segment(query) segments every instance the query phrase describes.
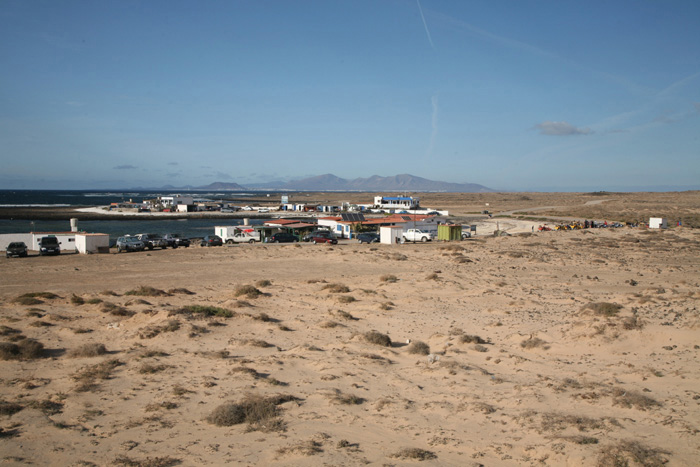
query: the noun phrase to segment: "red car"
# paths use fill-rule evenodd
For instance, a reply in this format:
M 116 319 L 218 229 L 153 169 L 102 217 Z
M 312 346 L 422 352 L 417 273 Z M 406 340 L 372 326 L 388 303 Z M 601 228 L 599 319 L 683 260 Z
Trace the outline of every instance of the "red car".
M 331 232 L 323 231 L 317 231 L 312 234 L 311 241 L 315 244 L 320 243 L 324 243 L 337 244 L 338 242 L 335 236 Z

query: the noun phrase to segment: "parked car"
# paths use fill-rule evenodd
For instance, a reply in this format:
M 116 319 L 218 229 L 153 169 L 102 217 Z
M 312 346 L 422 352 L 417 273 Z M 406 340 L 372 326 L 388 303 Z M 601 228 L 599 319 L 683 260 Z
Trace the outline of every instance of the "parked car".
M 337 244 L 338 241 L 334 234 L 328 231 L 318 231 L 311 239 L 312 243 L 316 244 L 320 243 L 324 243 Z
M 325 235 L 331 234 L 331 232 L 327 230 L 313 230 L 307 234 L 302 237 L 302 241 L 306 242 L 310 242 L 314 236 Z
M 200 246 L 208 246 L 206 247 L 215 246 L 221 246 L 223 245 L 223 241 L 220 236 L 214 235 L 209 235 L 204 237 L 200 243 Z
M 119 237 L 116 242 L 117 252 L 120 253 L 123 251 L 142 251 L 145 249 L 145 245 L 142 241 L 135 237 L 127 236 Z
M 181 246 L 184 247 L 189 247 L 191 243 L 190 239 L 182 237 L 178 234 L 164 234 L 162 238 L 166 241 L 167 245 L 172 248 L 176 248 Z
M 286 243 L 297 242 L 299 241 L 297 237 L 290 233 L 284 232 L 277 232 L 267 239 L 267 243 Z
M 150 250 L 156 248 L 160 248 L 165 249 L 167 246 L 167 242 L 161 237 L 156 234 L 138 234 L 136 237 L 143 242 L 146 248 Z
M 40 252 L 40 256 L 49 255 L 60 255 L 60 243 L 56 237 L 42 237 L 39 242 Z
M 423 242 L 432 241 L 433 237 L 432 233 L 418 229 L 408 229 L 403 233 L 403 237 L 407 242 L 414 241 L 419 241 Z
M 364 233 L 358 234 L 356 238 L 360 244 L 365 243 L 371 244 L 372 243 L 378 243 L 380 240 L 380 236 L 378 233 L 370 232 L 366 232 Z
M 28 255 L 27 250 L 27 245 L 23 242 L 11 242 L 6 249 L 6 257 L 9 258 L 13 256 L 21 257 L 25 257 Z

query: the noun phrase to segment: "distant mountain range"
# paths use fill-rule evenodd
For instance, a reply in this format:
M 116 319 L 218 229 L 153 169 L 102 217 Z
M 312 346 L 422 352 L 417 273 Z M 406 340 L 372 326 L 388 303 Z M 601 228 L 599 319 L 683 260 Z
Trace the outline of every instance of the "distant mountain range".
M 308 178 L 286 182 L 280 181 L 252 184 L 244 186 L 234 183 L 217 182 L 204 186 L 193 187 L 189 186 L 183 188 L 199 190 L 234 191 L 249 190 L 330 191 L 377 191 L 381 192 L 394 191 L 421 191 L 444 192 L 491 192 L 496 191 L 482 185 L 471 183 L 453 183 L 431 180 L 408 174 L 403 174 L 387 177 L 383 177 L 375 175 L 368 178 L 344 179 L 331 174 L 326 174 Z M 176 189 L 176 187 L 168 186 L 162 188 Z

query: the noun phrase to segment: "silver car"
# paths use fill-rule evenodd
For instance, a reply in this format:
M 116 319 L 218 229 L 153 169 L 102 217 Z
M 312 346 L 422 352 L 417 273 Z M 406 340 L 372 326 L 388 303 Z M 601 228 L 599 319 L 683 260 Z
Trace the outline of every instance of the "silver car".
M 123 251 L 142 251 L 145 249 L 145 245 L 142 241 L 135 237 L 126 236 L 124 237 L 119 237 L 116 242 L 117 252 L 120 253 Z

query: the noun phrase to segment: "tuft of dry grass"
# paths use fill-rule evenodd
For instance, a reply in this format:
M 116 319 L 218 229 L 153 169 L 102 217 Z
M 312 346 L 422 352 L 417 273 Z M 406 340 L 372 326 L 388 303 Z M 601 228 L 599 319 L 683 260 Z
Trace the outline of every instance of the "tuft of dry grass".
M 266 341 L 259 339 L 249 339 L 244 341 L 245 344 L 251 346 L 255 347 L 264 348 L 274 347 L 274 345 Z
M 165 296 L 169 296 L 169 293 L 159 289 L 149 286 L 140 286 L 139 288 L 128 291 L 124 293 L 124 295 L 139 296 L 147 296 L 152 297 Z
M 284 455 L 292 453 L 295 453 L 307 456 L 314 455 L 323 452 L 322 445 L 320 442 L 313 440 L 308 440 L 300 443 L 289 446 L 278 448 L 276 452 L 279 455 Z
M 432 273 L 425 277 L 426 280 L 437 280 L 439 279 L 439 275 L 436 273 Z
M 350 292 L 350 288 L 343 284 L 335 283 L 325 285 L 322 289 L 322 290 L 326 290 L 330 293 L 346 293 Z
M 237 297 L 245 296 L 249 299 L 254 299 L 259 297 L 263 295 L 263 292 L 258 289 L 252 285 L 244 285 L 236 287 L 234 291 L 234 296 Z
M 603 302 L 596 302 L 592 303 L 588 303 L 581 308 L 582 313 L 587 311 L 591 312 L 596 316 L 600 316 L 611 317 L 617 315 L 620 310 L 622 309 L 622 305 L 617 304 L 613 303 Z
M 93 357 L 106 354 L 107 350 L 104 344 L 96 343 L 88 343 L 74 349 L 69 352 L 69 356 L 74 357 Z
M 437 459 L 437 455 L 430 451 L 424 449 L 418 448 L 404 448 L 391 455 L 390 457 L 401 459 L 406 459 L 422 461 L 429 460 Z
M 170 365 L 162 364 L 156 364 L 158 365 L 146 363 L 139 368 L 138 372 L 141 374 L 153 374 L 158 373 L 167 369 L 171 367 Z
M 398 281 L 398 277 L 392 274 L 388 274 L 386 275 L 382 275 L 379 280 L 382 282 L 390 283 L 394 283 Z
M 82 368 L 71 377 L 79 384 L 75 391 L 81 392 L 85 392 L 93 390 L 97 387 L 97 380 L 105 380 L 110 379 L 114 369 L 125 364 L 117 359 L 109 359 L 97 364 Z
M 627 408 L 635 408 L 644 411 L 656 407 L 660 407 L 662 404 L 658 401 L 639 392 L 631 390 L 625 390 L 621 388 L 614 388 L 612 393 L 613 399 L 613 405 L 615 405 Z
M 28 360 L 40 358 L 44 355 L 44 348 L 43 344 L 33 339 L 23 338 L 14 343 L 6 342 L 0 342 L 0 360 Z
M 164 332 L 173 332 L 179 330 L 181 325 L 180 321 L 172 319 L 165 322 L 165 324 L 159 326 L 155 325 L 148 326 L 138 332 L 141 339 L 147 339 L 155 337 L 160 334 Z
M 648 447 L 637 441 L 623 440 L 616 444 L 607 446 L 601 449 L 597 462 L 597 467 L 624 467 L 630 465 L 630 461 L 635 465 L 640 465 L 644 467 L 660 467 L 666 465 L 669 461 L 668 457 L 671 453 L 665 450 Z
M 235 316 L 236 313 L 227 309 L 219 307 L 202 305 L 188 305 L 169 312 L 169 316 L 178 315 L 184 315 L 188 317 L 223 317 L 227 318 Z
M 113 462 L 114 465 L 128 467 L 169 467 L 181 464 L 181 460 L 179 459 L 168 456 L 158 457 L 147 457 L 144 459 L 134 459 L 120 454 Z
M 348 304 L 356 301 L 356 299 L 352 296 L 345 295 L 341 295 L 339 296 L 338 297 L 338 302 L 342 304 Z
M 426 355 L 430 355 L 430 349 L 429 345 L 424 342 L 420 341 L 412 341 L 408 347 L 407 351 L 409 354 Z
M 351 314 L 345 311 L 341 310 L 335 310 L 337 311 L 331 313 L 339 319 L 350 320 L 356 320 L 356 318 Z
M 264 279 L 256 282 L 255 285 L 262 288 L 271 286 L 272 284 L 272 282 L 270 280 Z
M 369 331 L 364 333 L 363 337 L 366 342 L 386 347 L 391 347 L 392 343 L 388 335 L 381 333 L 377 331 Z
M 188 295 L 195 295 L 195 292 L 193 292 L 185 288 L 173 288 L 167 291 L 167 293 L 171 295 L 177 294 Z

